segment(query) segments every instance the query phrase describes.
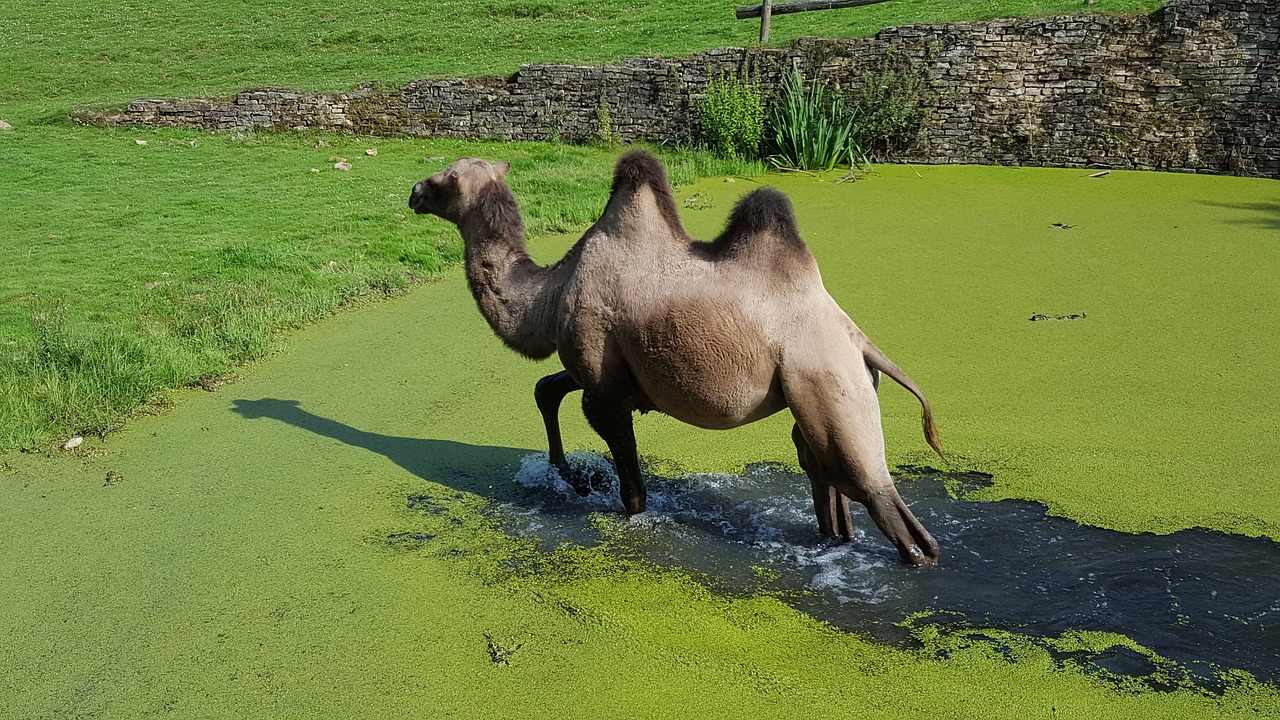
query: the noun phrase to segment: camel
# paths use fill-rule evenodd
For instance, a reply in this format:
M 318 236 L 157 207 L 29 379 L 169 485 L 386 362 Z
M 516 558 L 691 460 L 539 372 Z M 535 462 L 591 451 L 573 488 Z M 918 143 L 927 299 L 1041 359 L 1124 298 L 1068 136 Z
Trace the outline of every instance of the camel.
M 558 263 L 543 267 L 529 258 L 519 205 L 505 183 L 511 165 L 466 157 L 414 185 L 409 204 L 417 214 L 432 214 L 456 224 L 464 240 L 466 278 L 479 309 L 497 336 L 512 350 L 537 361 L 557 353 L 564 369 L 537 382 L 534 395 L 547 431 L 550 462 L 572 483 L 558 423 L 558 408 L 566 394 L 581 389 L 584 417 L 608 446 L 619 477 L 621 501 L 629 517 L 646 511 L 646 494 L 633 431 L 633 412 L 658 411 L 700 428 L 727 429 L 753 422 L 788 408 L 794 416 L 792 435 L 801 467 L 810 479 L 819 531 L 825 536 L 853 540 L 849 500 L 859 501 L 908 565 L 936 565 L 939 547 L 900 497 L 887 468 L 877 395 L 879 373 L 887 374 L 919 399 L 926 441 L 942 455 L 929 404 L 917 385 L 876 347 L 825 290 L 816 261 L 800 237 L 789 198 L 774 188 L 757 188 L 737 202 L 724 231 L 711 242 L 698 242 L 685 233 L 663 165 L 646 150 L 631 150 L 616 162 L 611 194 L 601 217 Z

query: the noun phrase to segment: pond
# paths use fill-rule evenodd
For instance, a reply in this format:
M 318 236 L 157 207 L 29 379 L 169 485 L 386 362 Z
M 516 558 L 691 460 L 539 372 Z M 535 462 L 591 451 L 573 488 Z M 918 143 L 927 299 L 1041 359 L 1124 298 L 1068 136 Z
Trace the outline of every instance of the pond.
M 858 510 L 856 542 L 836 545 L 815 535 L 806 480 L 796 474 L 786 412 L 732 432 L 699 431 L 650 413 L 635 423 L 653 500 L 647 518 L 626 522 L 610 489 L 580 499 L 547 472 L 533 383 L 559 367 L 519 359 L 491 335 L 456 269 L 403 297 L 342 313 L 289 337 L 286 348 L 223 387 L 180 394 L 164 415 L 137 419 L 105 441 L 90 437 L 74 457 L 20 454 L 0 459 L 0 698 L 14 717 L 547 717 L 716 715 L 740 718 L 955 715 L 958 703 L 992 717 L 1276 717 L 1280 451 L 1275 443 L 1280 370 L 1271 317 L 1280 305 L 1280 206 L 1274 181 L 1116 172 L 1099 180 L 1071 170 L 898 166 L 851 184 L 800 176 L 766 178 L 789 193 L 829 291 L 878 345 L 928 393 L 950 463 L 942 466 L 920 436 L 920 405 L 902 389 L 882 384 L 879 395 L 887 451 L 903 496 L 943 548 L 939 569 L 908 569 Z M 695 237 L 711 237 L 752 179 L 712 178 L 680 191 L 682 217 Z M 575 462 L 608 480 L 600 442 L 569 401 L 560 416 Z M 574 573 L 503 576 L 501 558 L 582 558 Z M 574 238 L 537 238 L 530 249 L 542 263 L 560 258 Z

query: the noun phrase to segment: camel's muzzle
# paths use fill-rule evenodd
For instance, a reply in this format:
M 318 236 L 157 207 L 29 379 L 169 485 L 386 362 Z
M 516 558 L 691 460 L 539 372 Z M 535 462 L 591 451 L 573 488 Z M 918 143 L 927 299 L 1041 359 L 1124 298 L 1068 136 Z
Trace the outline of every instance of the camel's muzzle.
M 432 212 L 430 200 L 430 190 L 425 179 L 416 183 L 413 188 L 409 202 L 409 206 L 416 214 L 427 214 Z

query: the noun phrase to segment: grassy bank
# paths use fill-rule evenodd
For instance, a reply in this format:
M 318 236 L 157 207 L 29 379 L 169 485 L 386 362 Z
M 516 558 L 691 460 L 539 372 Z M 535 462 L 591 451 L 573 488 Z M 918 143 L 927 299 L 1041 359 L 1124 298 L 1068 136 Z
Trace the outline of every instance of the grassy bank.
M 0 272 L 0 448 L 38 446 L 78 434 L 105 434 L 145 403 L 165 402 L 156 392 L 201 380 L 206 386 L 270 350 L 275 332 L 309 322 L 350 304 L 396 293 L 454 263 L 461 248 L 456 231 L 407 226 L 407 195 L 412 183 L 462 155 L 504 157 L 514 162 L 532 233 L 563 231 L 595 220 L 606 197 L 614 149 L 395 140 L 287 135 L 235 138 L 197 133 L 121 132 L 47 128 L 34 134 L 0 135 L 0 162 L 9 170 L 0 181 L 7 231 L 0 239 L 0 255 L 9 259 Z M 675 177 L 686 182 L 704 173 L 750 170 L 703 154 L 669 151 Z M 337 158 L 348 158 L 354 166 L 349 173 L 333 169 Z

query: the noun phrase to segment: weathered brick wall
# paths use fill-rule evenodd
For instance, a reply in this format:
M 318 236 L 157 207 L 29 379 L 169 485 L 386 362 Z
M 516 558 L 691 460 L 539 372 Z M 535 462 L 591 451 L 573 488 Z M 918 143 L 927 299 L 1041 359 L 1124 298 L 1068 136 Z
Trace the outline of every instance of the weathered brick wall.
M 718 73 L 748 68 L 767 89 L 775 88 L 786 69 L 795 64 L 809 77 L 850 88 L 890 58 L 901 67 L 924 71 L 931 108 L 920 136 L 903 149 L 899 159 L 923 163 L 1021 164 L 1171 169 L 1280 177 L 1280 0 L 1175 0 L 1151 17 L 1076 16 L 887 28 L 872 39 L 805 38 L 784 49 L 721 48 L 682 59 L 630 59 L 608 66 L 528 65 L 509 78 L 420 80 L 390 92 L 371 87 L 334 95 L 269 88 L 245 90 L 230 100 L 137 100 L 116 114 L 79 114 L 79 120 L 103 124 L 195 127 L 218 130 L 316 128 L 375 134 L 582 142 L 602 137 L 602 117 L 608 115 L 608 131 L 624 142 L 644 138 L 663 143 L 692 143 L 700 137 L 692 103 Z
M 887 30 L 871 41 L 930 68 L 938 98 L 924 137 L 912 147 L 910 155 L 920 162 L 965 162 L 1177 169 L 1280 176 L 1280 1 L 1174 2 L 1149 19 L 1100 16 L 907 27 Z M 858 71 L 839 68 L 842 58 L 827 62 L 833 75 Z

